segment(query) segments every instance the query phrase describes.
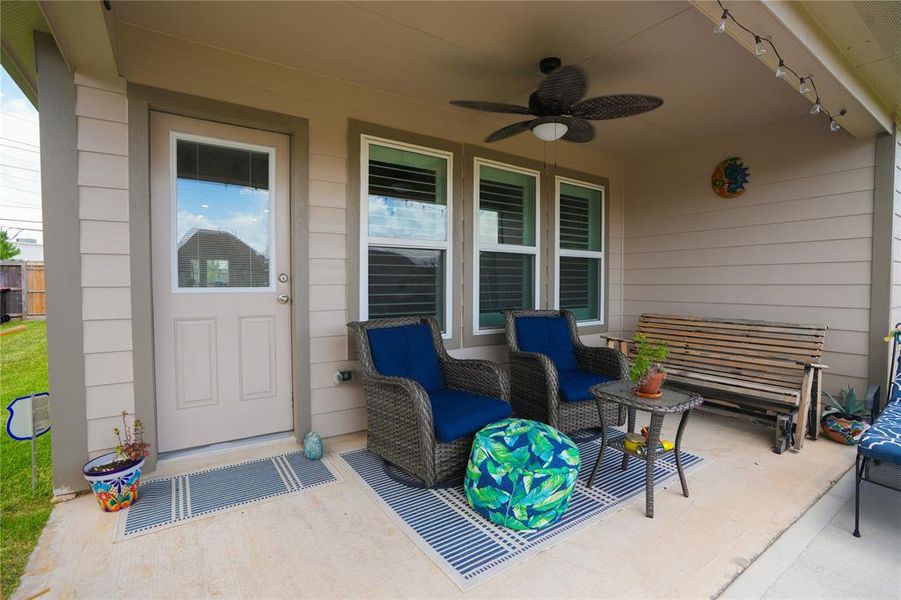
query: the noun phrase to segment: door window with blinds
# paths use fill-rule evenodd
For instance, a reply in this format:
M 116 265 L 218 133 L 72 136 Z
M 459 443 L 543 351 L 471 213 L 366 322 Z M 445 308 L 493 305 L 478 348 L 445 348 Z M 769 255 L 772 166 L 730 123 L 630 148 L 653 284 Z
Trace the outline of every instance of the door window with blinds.
M 246 289 L 274 288 L 273 220 L 275 216 L 273 187 L 274 149 L 249 146 L 173 133 L 173 207 L 174 213 L 173 292 L 206 292 L 226 289 L 231 292 Z
M 599 324 L 603 322 L 604 252 L 604 191 L 602 187 L 556 177 L 557 237 L 557 303 L 559 308 L 572 311 L 578 322 Z
M 451 284 L 450 280 L 452 219 L 450 198 L 452 193 L 449 175 L 452 171 L 452 154 L 444 152 L 363 136 L 361 150 L 362 172 L 361 233 L 361 319 L 425 315 L 435 315 L 444 333 L 450 331 L 450 310 Z
M 503 327 L 503 309 L 535 309 L 537 300 L 538 222 L 539 173 L 477 159 L 474 162 L 476 187 L 474 207 L 477 230 L 477 241 L 473 269 L 475 283 L 473 287 L 474 299 L 474 329 L 476 333 L 495 332 Z

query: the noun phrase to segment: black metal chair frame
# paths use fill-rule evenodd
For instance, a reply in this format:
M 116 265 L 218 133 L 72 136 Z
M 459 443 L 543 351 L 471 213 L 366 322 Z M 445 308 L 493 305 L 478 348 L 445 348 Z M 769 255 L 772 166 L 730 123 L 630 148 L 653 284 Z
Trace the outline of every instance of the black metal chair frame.
M 861 537 L 859 527 L 860 505 L 860 492 L 861 482 L 865 481 L 883 487 L 897 491 L 901 491 L 901 463 L 894 463 L 862 456 L 858 450 L 855 465 L 855 526 L 853 534 L 857 538 Z M 899 337 L 895 335 L 892 343 L 891 364 L 886 390 L 885 399 L 887 404 L 890 397 L 893 383 L 899 375 L 898 371 Z M 884 407 L 880 400 L 880 386 L 872 385 L 869 389 L 864 403 L 871 405 L 871 424 L 875 424 Z M 895 326 L 896 330 L 901 327 L 900 323 Z

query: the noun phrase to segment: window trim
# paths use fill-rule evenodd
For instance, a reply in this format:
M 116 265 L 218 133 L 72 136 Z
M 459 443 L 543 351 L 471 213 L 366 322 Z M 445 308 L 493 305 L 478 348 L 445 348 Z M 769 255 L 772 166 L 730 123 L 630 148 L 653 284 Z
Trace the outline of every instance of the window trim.
M 276 148 L 272 147 L 186 133 L 173 130 L 169 132 L 169 158 L 170 214 L 170 287 L 173 294 L 263 293 L 277 291 L 276 274 L 279 270 L 277 252 L 276 225 L 277 213 Z M 269 159 L 269 247 L 269 285 L 265 287 L 182 287 L 178 286 L 177 216 L 178 208 L 177 185 L 178 176 L 177 167 L 177 144 L 179 140 L 266 153 Z
M 541 236 L 542 221 L 541 216 L 543 180 L 541 171 L 475 155 L 472 162 L 472 210 L 471 215 L 473 226 L 472 250 L 470 255 L 472 275 L 471 280 L 472 295 L 470 299 L 472 303 L 472 311 L 471 324 L 473 336 L 483 336 L 504 333 L 504 327 L 482 329 L 479 323 L 480 311 L 480 251 L 529 255 L 533 257 L 532 267 L 533 271 L 533 309 L 541 308 L 540 297 L 541 283 L 539 275 L 542 269 Z M 515 173 L 524 174 L 535 178 L 534 224 L 535 240 L 533 246 L 523 246 L 512 244 L 504 244 L 482 243 L 480 236 L 480 168 L 484 165 Z
M 369 316 L 368 289 L 368 251 L 370 246 L 382 246 L 404 248 L 441 250 L 445 252 L 444 261 L 444 326 L 442 332 L 442 339 L 449 340 L 453 338 L 454 326 L 454 262 L 455 228 L 454 193 L 455 153 L 451 150 L 446 150 L 402 141 L 368 133 L 362 132 L 359 135 L 359 200 L 358 291 L 358 314 L 360 320 L 367 320 Z M 446 183 L 447 181 L 446 200 L 447 211 L 445 240 L 424 240 L 386 237 L 370 237 L 368 231 L 369 148 L 373 144 L 445 159 L 447 163 Z
M 550 265 L 552 269 L 551 286 L 552 306 L 559 311 L 560 303 L 560 256 L 592 258 L 601 260 L 598 289 L 600 318 L 588 321 L 577 321 L 577 325 L 581 333 L 600 333 L 608 331 L 609 321 L 609 296 L 608 292 L 609 274 L 608 250 L 609 236 L 609 181 L 605 178 L 558 168 L 554 168 L 548 175 L 553 188 L 552 215 L 549 225 L 549 236 L 552 240 Z M 601 239 L 601 251 L 577 250 L 560 248 L 560 183 L 566 183 L 600 191 L 602 220 Z

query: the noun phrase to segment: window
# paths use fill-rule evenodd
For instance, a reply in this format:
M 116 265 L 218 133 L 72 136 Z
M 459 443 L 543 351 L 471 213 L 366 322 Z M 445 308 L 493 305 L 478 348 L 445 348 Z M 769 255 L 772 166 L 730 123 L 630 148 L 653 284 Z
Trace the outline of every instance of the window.
M 604 187 L 559 177 L 555 177 L 556 193 L 557 236 L 556 299 L 558 308 L 572 311 L 578 322 L 588 324 L 602 324 L 604 316 L 603 303 L 604 269 Z
M 274 162 L 274 149 L 236 144 L 173 133 L 175 157 L 174 210 L 175 231 L 173 259 L 176 263 L 173 273 L 173 290 L 178 291 L 214 291 L 218 288 L 274 288 L 274 267 L 271 263 L 274 198 L 272 187 Z
M 504 326 L 502 310 L 509 309 L 537 308 L 538 284 L 537 269 L 539 240 L 538 225 L 539 172 L 476 158 L 474 162 L 474 221 L 477 226 L 475 252 L 473 259 L 474 284 L 473 289 L 473 303 L 479 310 L 473 312 L 473 330 L 477 333 L 496 332 Z
M 444 333 L 451 330 L 451 245 L 452 220 L 451 207 L 452 185 L 449 173 L 453 173 L 451 153 L 394 142 L 364 135 L 361 139 L 361 260 L 360 319 L 423 315 L 435 315 Z

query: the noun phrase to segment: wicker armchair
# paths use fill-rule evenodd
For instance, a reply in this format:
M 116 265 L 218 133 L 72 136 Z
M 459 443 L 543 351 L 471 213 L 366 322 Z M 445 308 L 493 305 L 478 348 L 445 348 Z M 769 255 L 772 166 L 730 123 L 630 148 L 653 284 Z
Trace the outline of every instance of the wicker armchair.
M 376 367 L 368 333 L 373 330 L 424 324 L 428 325 L 446 388 L 502 401 L 508 405 L 501 410 L 506 414 L 498 416 L 497 411 L 489 423 L 509 415 L 509 381 L 505 372 L 496 364 L 482 360 L 460 360 L 449 356 L 444 347 L 439 326 L 433 317 L 399 317 L 348 323 L 348 327 L 354 341 L 360 363 L 368 413 L 367 449 L 419 479 L 428 487 L 462 474 L 465 469 L 475 431 L 452 441 L 441 441 L 437 436 L 430 393 L 414 378 L 383 375 Z
M 620 351 L 610 348 L 585 346 L 580 340 L 574 315 L 570 311 L 548 310 L 517 310 L 504 312 L 506 338 L 510 362 L 511 384 L 511 403 L 516 416 L 542 421 L 565 433 L 601 427 L 596 401 L 566 401 L 561 397 L 560 380 L 557 367 L 552 359 L 545 354 L 521 351 L 517 329 L 517 319 L 521 317 L 561 317 L 567 319 L 570 338 L 580 371 L 617 380 L 626 379 L 629 368 L 626 359 Z M 617 404 L 605 402 L 606 422 L 611 425 L 621 425 L 625 423 L 625 410 Z

